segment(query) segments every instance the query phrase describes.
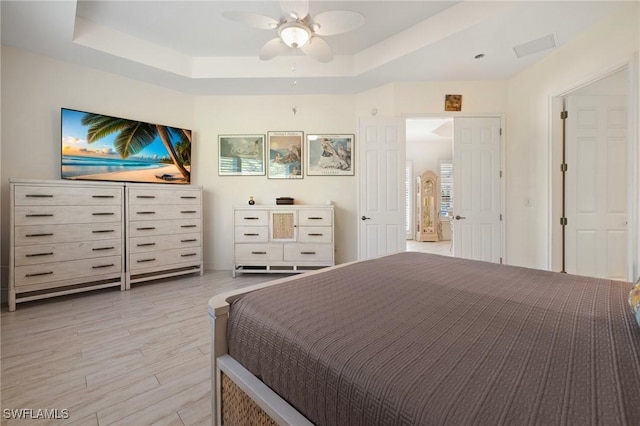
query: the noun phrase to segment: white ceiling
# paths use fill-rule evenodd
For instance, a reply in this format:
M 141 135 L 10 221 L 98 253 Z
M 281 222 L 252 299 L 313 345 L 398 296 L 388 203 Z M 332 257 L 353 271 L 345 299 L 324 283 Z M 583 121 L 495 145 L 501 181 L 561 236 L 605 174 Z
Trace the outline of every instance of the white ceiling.
M 513 49 L 516 45 L 552 34 L 560 47 L 582 31 L 610 14 L 625 2 L 607 1 L 420 1 L 337 1 L 311 0 L 310 15 L 329 10 L 353 10 L 365 16 L 365 25 L 351 32 L 324 38 L 334 51 L 334 60 L 326 64 L 317 62 L 297 52 L 268 61 L 257 59 L 262 45 L 275 36 L 275 31 L 255 29 L 226 19 L 221 14 L 225 11 L 244 11 L 258 13 L 277 18 L 281 14 L 278 1 L 1 1 L 1 43 L 90 67 L 96 68 L 183 92 L 202 95 L 227 94 L 277 94 L 356 93 L 394 81 L 455 80 L 500 80 L 509 78 L 555 50 L 550 49 L 518 59 Z M 479 53 L 485 53 L 484 59 L 473 59 Z

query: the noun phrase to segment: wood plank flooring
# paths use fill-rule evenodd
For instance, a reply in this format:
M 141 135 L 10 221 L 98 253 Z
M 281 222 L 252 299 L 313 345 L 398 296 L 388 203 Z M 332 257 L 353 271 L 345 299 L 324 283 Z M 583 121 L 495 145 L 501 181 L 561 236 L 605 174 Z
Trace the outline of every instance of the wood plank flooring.
M 69 420 L 18 420 L 5 418 L 4 411 L 0 412 L 1 425 L 53 424 L 58 425 L 209 425 L 211 420 L 210 403 L 210 335 L 207 311 L 208 301 L 215 294 L 283 277 L 279 275 L 241 275 L 234 279 L 227 270 L 180 278 L 134 285 L 130 291 L 122 292 L 110 289 L 28 303 L 18 304 L 16 312 L 9 312 L 4 306 L 1 315 L 1 365 L 0 408 L 5 409 L 68 409 Z

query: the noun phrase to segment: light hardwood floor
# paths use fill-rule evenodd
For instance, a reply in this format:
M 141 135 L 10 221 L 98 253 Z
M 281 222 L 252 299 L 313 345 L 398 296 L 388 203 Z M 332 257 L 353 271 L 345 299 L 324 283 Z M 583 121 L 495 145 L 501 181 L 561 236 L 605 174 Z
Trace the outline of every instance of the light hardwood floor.
M 420 252 L 437 254 L 447 256 L 453 256 L 451 241 L 427 242 L 417 242 L 413 240 L 407 240 L 406 251 L 415 251 Z
M 9 312 L 4 306 L 1 315 L 1 386 L 0 401 L 2 425 L 52 424 L 79 425 L 209 425 L 211 420 L 210 403 L 210 336 L 207 312 L 208 300 L 215 294 L 282 277 L 278 275 L 245 274 L 233 279 L 229 271 L 219 271 L 175 279 L 136 285 L 130 291 L 122 292 L 110 289 L 28 303 L 19 304 L 15 312 Z M 68 409 L 69 420 L 44 421 L 6 420 L 3 409 Z

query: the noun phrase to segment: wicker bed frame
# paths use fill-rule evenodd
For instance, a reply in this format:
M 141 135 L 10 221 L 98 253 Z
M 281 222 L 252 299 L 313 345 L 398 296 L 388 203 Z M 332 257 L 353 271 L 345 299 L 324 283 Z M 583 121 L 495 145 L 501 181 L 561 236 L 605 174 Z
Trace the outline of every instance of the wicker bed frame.
M 212 425 L 249 425 L 266 426 L 275 425 L 312 426 L 311 422 L 236 361 L 228 353 L 226 334 L 230 304 L 235 299 L 247 293 L 299 278 L 299 276 L 291 276 L 225 293 L 212 297 L 209 302 L 209 314 L 212 348 L 211 352 L 212 374 Z M 356 262 L 349 262 L 320 270 L 307 272 L 303 275 L 316 274 L 331 269 L 340 268 Z

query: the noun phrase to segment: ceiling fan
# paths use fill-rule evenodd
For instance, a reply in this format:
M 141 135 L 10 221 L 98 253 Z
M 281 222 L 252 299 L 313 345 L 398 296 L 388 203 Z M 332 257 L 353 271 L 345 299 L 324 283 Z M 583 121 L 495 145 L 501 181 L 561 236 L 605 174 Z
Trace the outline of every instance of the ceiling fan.
M 227 18 L 259 29 L 276 30 L 278 36 L 267 42 L 261 49 L 259 58 L 263 60 L 269 60 L 292 49 L 299 49 L 307 55 L 320 62 L 330 62 L 333 58 L 333 53 L 327 42 L 318 36 L 328 36 L 340 34 L 356 29 L 364 23 L 364 16 L 356 12 L 344 10 L 336 10 L 319 13 L 313 17 L 309 14 L 309 0 L 300 0 L 296 1 L 279 1 L 282 13 L 279 19 L 251 12 L 235 11 L 225 11 L 222 15 Z

